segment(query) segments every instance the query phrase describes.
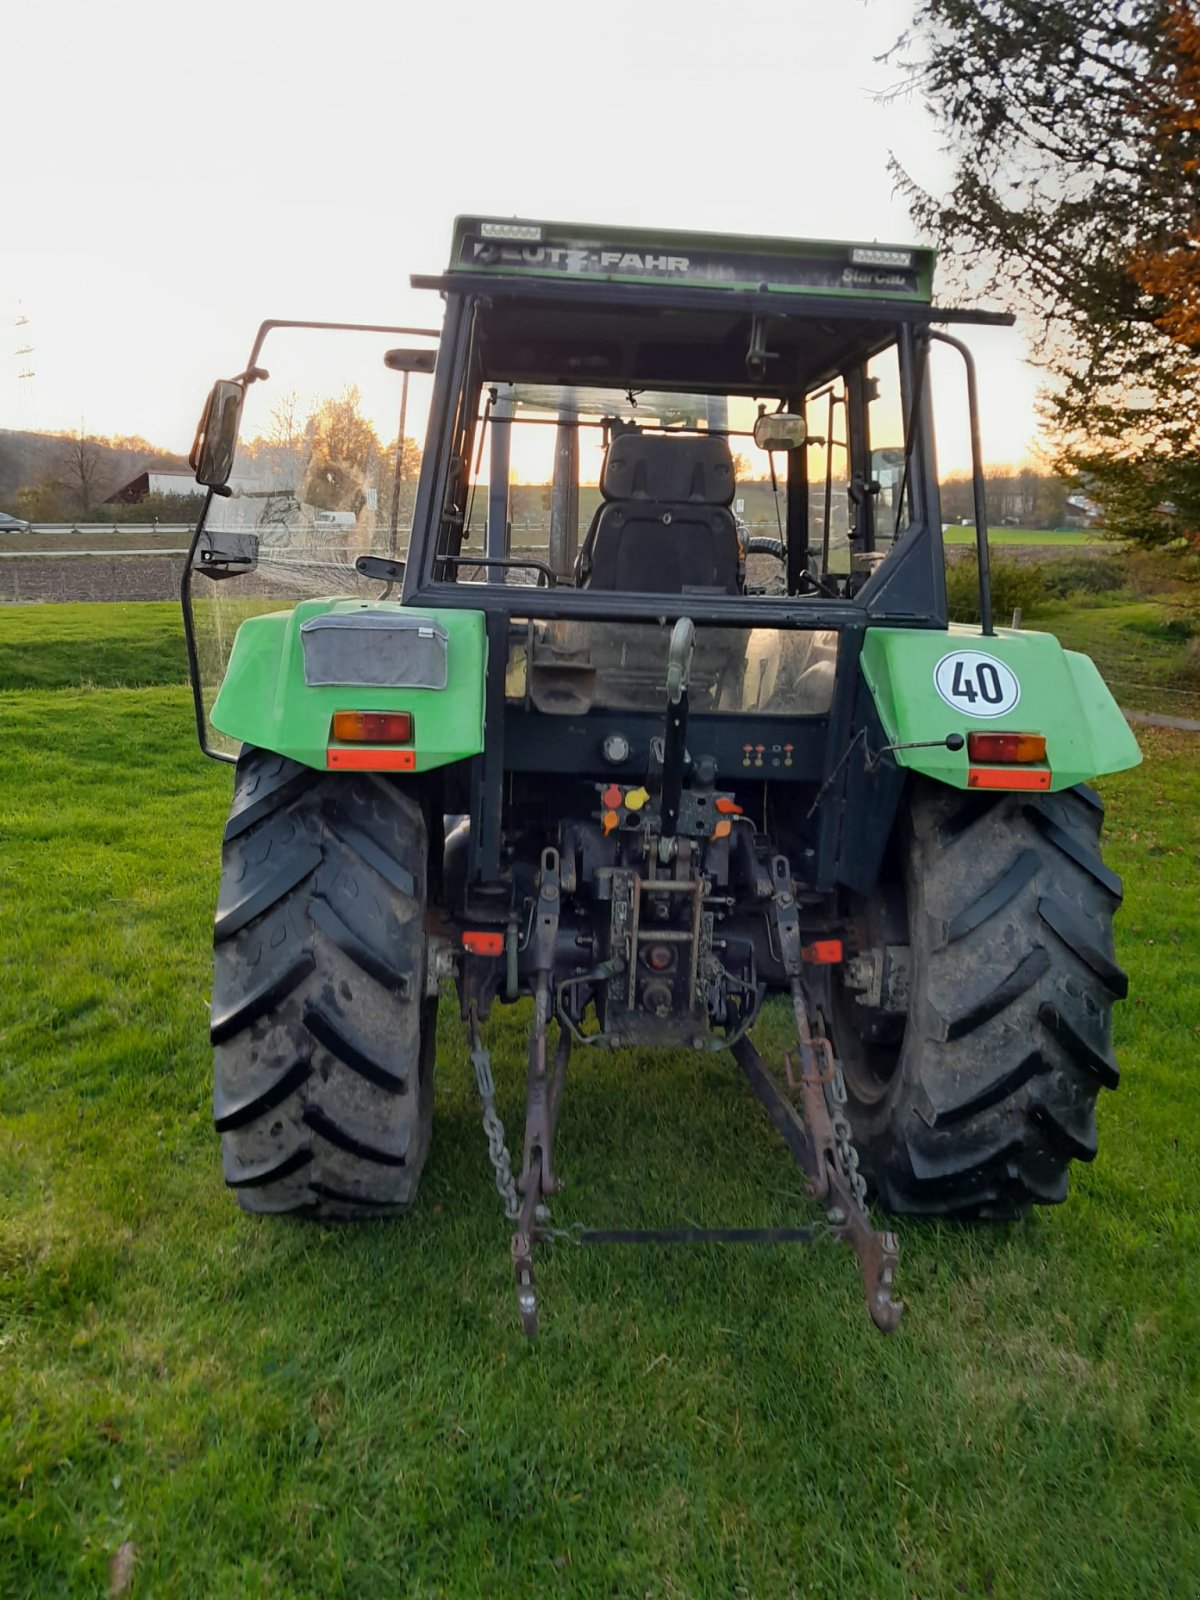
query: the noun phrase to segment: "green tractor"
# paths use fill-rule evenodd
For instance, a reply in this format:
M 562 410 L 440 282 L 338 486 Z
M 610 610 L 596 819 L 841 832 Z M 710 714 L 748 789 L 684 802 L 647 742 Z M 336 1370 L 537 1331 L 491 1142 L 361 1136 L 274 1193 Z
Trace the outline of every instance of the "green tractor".
M 263 323 L 242 374 L 213 386 L 192 455 L 208 495 L 184 573 L 183 600 L 201 745 L 236 768 L 215 926 L 214 1109 L 226 1179 L 245 1210 L 348 1220 L 392 1215 L 413 1205 L 433 1132 L 436 1007 L 452 981 L 477 1079 L 494 1176 L 510 1219 L 520 1321 L 536 1331 L 535 1244 L 554 1237 L 555 1135 L 571 1051 L 638 1047 L 731 1052 L 806 1175 L 825 1222 L 780 1229 L 581 1230 L 583 1243 L 808 1240 L 830 1229 L 858 1252 L 870 1316 L 885 1331 L 897 1325 L 896 1242 L 867 1213 L 999 1220 L 1066 1198 L 1070 1161 L 1095 1156 L 1097 1091 L 1117 1086 L 1109 1013 L 1126 988 L 1111 934 L 1122 885 L 1100 856 L 1101 803 L 1086 781 L 1140 760 L 1131 732 L 1092 663 L 1046 635 L 993 624 L 973 362 L 946 325 L 1007 319 L 932 305 L 933 255 L 917 249 L 466 218 L 456 224 L 448 269 L 413 284 L 442 297 L 440 328 Z M 930 351 L 936 343 L 962 356 L 973 445 L 980 626 L 949 624 L 930 393 Z M 493 1005 L 532 997 L 524 1139 L 515 1171 L 497 1114 L 484 1028 Z M 785 995 L 796 1043 L 779 1064 L 764 1061 L 749 1037 L 770 995 Z

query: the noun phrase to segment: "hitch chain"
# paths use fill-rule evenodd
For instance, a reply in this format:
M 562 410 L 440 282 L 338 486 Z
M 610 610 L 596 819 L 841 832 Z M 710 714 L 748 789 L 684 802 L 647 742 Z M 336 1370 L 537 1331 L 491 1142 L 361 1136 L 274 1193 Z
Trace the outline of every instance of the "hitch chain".
M 867 1188 L 865 1179 L 859 1169 L 859 1156 L 853 1141 L 852 1129 L 843 1109 L 847 1102 L 847 1091 L 841 1067 L 835 1060 L 833 1078 L 823 1086 L 837 1152 L 838 1162 L 850 1186 L 856 1203 L 863 1212 L 867 1212 Z
M 791 981 L 801 1078 L 822 1089 L 834 1143 L 836 1162 L 860 1211 L 867 1216 L 867 1188 L 853 1140 L 853 1131 L 844 1110 L 848 1099 L 844 1076 L 820 1017 L 810 1018 L 802 990 L 802 956 L 798 915 L 791 887 L 791 871 L 784 857 L 776 856 L 771 867 L 777 887 L 771 903 L 781 959 Z M 785 1057 L 786 1076 L 792 1089 L 800 1087 L 790 1055 Z
M 495 1108 L 495 1086 L 490 1061 L 490 1054 L 481 1037 L 474 1005 L 472 1003 L 470 1019 L 470 1055 L 482 1110 L 482 1121 L 487 1138 L 489 1159 L 493 1168 L 495 1187 L 504 1204 L 506 1218 L 511 1221 L 516 1219 L 521 1209 L 503 1124 Z

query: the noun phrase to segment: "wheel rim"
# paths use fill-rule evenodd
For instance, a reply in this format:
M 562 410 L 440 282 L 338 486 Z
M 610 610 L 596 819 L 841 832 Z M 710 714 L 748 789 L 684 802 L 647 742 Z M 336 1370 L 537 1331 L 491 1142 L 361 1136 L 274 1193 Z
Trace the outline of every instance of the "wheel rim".
M 907 1018 L 870 1010 L 859 1004 L 841 979 L 841 973 L 831 974 L 830 1005 L 830 1024 L 834 1045 L 851 1097 L 864 1105 L 874 1106 L 885 1099 L 897 1075 L 902 1051 Z M 865 932 L 865 950 L 908 941 L 908 908 L 903 886 L 895 880 L 881 881 L 871 895 L 853 906 L 853 919 Z
M 875 1104 L 885 1098 L 898 1070 L 903 1041 L 903 1022 L 900 1023 L 900 1036 L 894 1044 L 877 1042 L 864 1038 L 854 1017 L 855 1003 L 840 983 L 834 983 L 831 998 L 831 1029 L 838 1059 L 851 1096 L 863 1104 Z

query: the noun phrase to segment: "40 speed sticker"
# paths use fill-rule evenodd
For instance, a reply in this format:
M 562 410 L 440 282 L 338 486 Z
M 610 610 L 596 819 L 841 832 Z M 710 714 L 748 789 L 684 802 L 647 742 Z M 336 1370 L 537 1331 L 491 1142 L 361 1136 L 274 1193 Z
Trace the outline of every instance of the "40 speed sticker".
M 1018 678 L 1005 663 L 983 652 L 971 650 L 959 650 L 941 657 L 934 670 L 934 684 L 940 697 L 954 709 L 976 718 L 991 718 L 1006 714 L 1018 704 L 1021 692 Z

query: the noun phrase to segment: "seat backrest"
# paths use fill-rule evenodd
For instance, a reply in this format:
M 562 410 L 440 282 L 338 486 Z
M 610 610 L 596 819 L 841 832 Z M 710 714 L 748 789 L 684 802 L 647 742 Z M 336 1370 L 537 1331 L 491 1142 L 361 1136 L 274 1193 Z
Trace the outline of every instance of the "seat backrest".
M 604 501 L 592 520 L 580 554 L 579 573 L 583 586 L 609 590 L 638 590 L 677 594 L 694 588 L 736 593 L 738 578 L 737 526 L 730 510 L 734 489 L 732 458 L 726 439 L 715 437 L 629 433 L 614 438 L 606 455 L 599 485 Z
M 734 475 L 730 447 L 723 437 L 630 432 L 614 438 L 606 454 L 599 484 L 604 501 L 616 502 L 640 500 L 728 507 L 733 503 Z

